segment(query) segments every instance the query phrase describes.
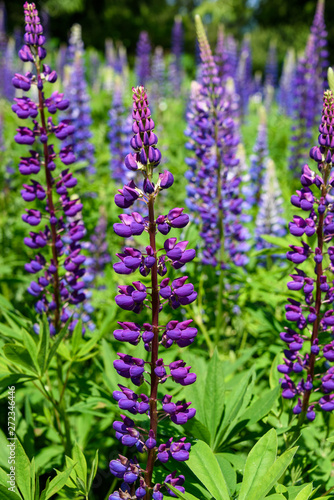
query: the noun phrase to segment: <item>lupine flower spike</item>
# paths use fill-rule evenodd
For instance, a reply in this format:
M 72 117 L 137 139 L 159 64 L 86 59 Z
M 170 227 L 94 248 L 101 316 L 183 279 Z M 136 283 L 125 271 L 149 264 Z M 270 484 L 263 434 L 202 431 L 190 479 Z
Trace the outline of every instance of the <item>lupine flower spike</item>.
M 150 62 L 151 54 L 151 46 L 149 36 L 146 31 L 142 31 L 140 34 L 136 49 L 136 72 L 138 85 L 144 86 L 150 78 L 151 74 L 151 60 Z
M 248 236 L 238 219 L 243 206 L 243 201 L 239 194 L 240 178 L 236 169 L 240 161 L 236 156 L 239 137 L 236 121 L 232 118 L 237 114 L 237 104 L 234 98 L 233 85 L 222 85 L 201 20 L 197 15 L 196 22 L 202 63 L 202 84 L 195 83 L 192 88 L 192 96 L 187 115 L 188 127 L 185 134 L 189 137 L 186 147 L 195 153 L 195 158 L 190 158 L 186 160 L 191 170 L 187 173 L 189 202 L 188 206 L 199 213 L 202 223 L 200 235 L 204 241 L 202 263 L 214 266 L 225 264 L 225 251 L 237 265 L 243 265 L 247 260 L 244 254 L 246 250 L 245 241 Z
M 70 307 L 84 301 L 85 296 L 82 290 L 84 284 L 80 279 L 85 272 L 82 266 L 86 258 L 81 254 L 80 240 L 86 235 L 83 221 L 77 217 L 82 208 L 79 198 L 69 194 L 69 190 L 74 188 L 77 182 L 67 166 L 76 161 L 71 146 L 63 146 L 58 153 L 52 142 L 53 138 L 64 141 L 74 132 L 74 128 L 67 119 L 55 124 L 53 117 L 57 111 L 65 111 L 69 106 L 69 100 L 65 99 L 63 94 L 56 91 L 49 97 L 45 97 L 44 88 L 48 83 L 53 84 L 57 79 L 57 73 L 42 62 L 46 56 L 43 31 L 35 4 L 25 2 L 24 7 L 26 26 L 24 38 L 25 44 L 18 53 L 23 62 L 31 61 L 36 73 L 16 74 L 12 81 L 15 88 L 27 92 L 33 86 L 37 86 L 38 103 L 25 96 L 14 99 L 16 103 L 11 107 L 20 119 L 32 119 L 33 127 L 20 126 L 15 137 L 16 142 L 30 147 L 29 155 L 20 159 L 19 170 L 22 175 L 35 177 L 42 169 L 46 183 L 41 185 L 42 177 L 32 178 L 24 185 L 21 194 L 24 200 L 30 204 L 36 202 L 35 208 L 28 208 L 22 217 L 23 221 L 37 229 L 29 233 L 23 242 L 30 248 L 38 252 L 25 267 L 26 271 L 40 277 L 31 283 L 27 291 L 38 299 L 35 306 L 38 313 L 47 312 L 50 328 L 50 334 L 55 334 L 71 315 Z M 60 160 L 65 166 L 64 170 L 56 173 L 56 165 Z M 43 254 L 48 246 L 52 257 Z M 33 145 L 39 146 L 33 150 Z
M 301 246 L 290 245 L 291 250 L 287 254 L 287 259 L 297 265 L 288 284 L 289 290 L 296 292 L 303 290 L 304 298 L 290 298 L 286 307 L 286 319 L 295 324 L 279 334 L 287 347 L 284 353 L 284 363 L 278 366 L 279 372 L 285 375 L 282 381 L 282 396 L 287 399 L 297 399 L 293 412 L 300 415 L 300 425 L 304 419 L 314 420 L 317 410 L 330 411 L 334 410 L 334 369 L 329 363 L 334 362 L 334 343 L 332 339 L 334 322 L 334 291 L 331 280 L 334 269 L 334 246 L 331 245 L 334 232 L 334 213 L 331 194 L 334 183 L 332 158 L 334 154 L 334 99 L 330 90 L 324 92 L 322 116 L 319 128 L 318 146 L 313 147 L 310 151 L 310 156 L 317 165 L 318 172 L 314 171 L 307 165 L 303 166 L 300 179 L 302 186 L 291 198 L 291 204 L 306 214 L 295 215 L 289 225 L 290 234 L 299 237 L 316 235 L 314 247 L 301 240 Z M 309 270 L 315 263 L 315 275 L 310 275 L 301 268 L 305 260 L 309 262 Z
M 114 331 L 114 339 L 136 345 L 142 340 L 150 358 L 148 362 L 123 353 L 118 354 L 119 358 L 113 362 L 118 374 L 132 381 L 135 386 L 140 386 L 144 383 L 149 385 L 149 397 L 143 391 L 140 395 L 122 385 L 113 394 L 121 410 L 127 410 L 134 416 L 138 413 L 147 415 L 147 430 L 136 427 L 134 420 L 124 415 L 113 424 L 117 439 L 125 446 L 134 447 L 138 453 L 147 453 L 146 467 L 142 469 L 135 455 L 130 459 L 120 455 L 119 459 L 110 461 L 110 471 L 114 476 L 123 480 L 121 488 L 110 495 L 109 500 L 139 498 L 162 500 L 164 491 L 173 496 L 167 485 L 171 484 L 184 493 L 184 475 L 176 476 L 176 471 L 166 476 L 163 484 L 152 484 L 153 469 L 160 463 L 184 461 L 189 457 L 190 446 L 185 437 L 173 442 L 173 437 L 163 442 L 159 436 L 159 421 L 168 417 L 176 424 L 184 423 L 196 414 L 190 402 L 173 401 L 172 395 L 160 394 L 159 387 L 169 378 L 184 386 L 194 383 L 197 377 L 181 359 L 167 365 L 159 352 L 175 343 L 180 347 L 190 346 L 198 331 L 191 326 L 192 320 L 181 321 L 171 320 L 165 325 L 160 324 L 160 311 L 168 305 L 173 309 L 189 304 L 195 300 L 197 295 L 192 284 L 187 282 L 187 275 L 171 280 L 167 276 L 169 266 L 177 270 L 195 257 L 195 251 L 187 248 L 187 241 L 178 241 L 174 236 L 166 239 L 162 249 L 158 249 L 156 243 L 157 231 L 166 236 L 173 228 L 183 228 L 189 223 L 189 216 L 183 213 L 183 208 L 172 208 L 167 215 L 155 215 L 155 204 L 160 191 L 171 187 L 174 179 L 171 173 L 165 170 L 156 177 L 154 171 L 161 162 L 161 154 L 157 146 L 158 139 L 154 132 L 155 125 L 151 117 L 146 90 L 141 86 L 133 89 L 133 136 L 130 142 L 133 152 L 125 157 L 125 166 L 131 171 L 143 175 L 142 188 L 132 180 L 123 187 L 115 197 L 116 206 L 129 209 L 138 198 L 146 205 L 144 213 L 135 212 L 119 215 L 121 222 L 114 224 L 115 233 L 126 238 L 146 232 L 148 240 L 145 250 L 126 246 L 122 253 L 117 254 L 119 261 L 112 266 L 118 274 L 129 275 L 138 270 L 142 276 L 150 276 L 151 285 L 148 289 L 140 280 L 133 281 L 131 285 L 120 285 L 116 301 L 117 305 L 124 310 L 139 314 L 144 307 L 151 309 L 151 323 L 142 324 L 131 321 L 120 321 L 118 329 Z

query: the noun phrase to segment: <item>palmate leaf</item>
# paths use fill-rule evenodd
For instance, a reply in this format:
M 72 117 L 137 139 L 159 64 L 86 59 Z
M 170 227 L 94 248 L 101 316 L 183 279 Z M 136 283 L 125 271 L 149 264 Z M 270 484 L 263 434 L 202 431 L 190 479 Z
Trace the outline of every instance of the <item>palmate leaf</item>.
M 277 449 L 277 435 L 275 430 L 272 429 L 264 435 L 252 449 L 249 454 L 246 462 L 243 480 L 240 490 L 238 500 L 262 500 L 270 491 L 285 471 L 288 466 L 291 462 L 298 448 L 296 447 L 288 450 L 276 459 Z
M 246 462 L 243 480 L 241 487 L 238 500 L 247 500 L 253 491 L 257 490 L 257 489 L 265 477 L 268 471 L 275 461 L 277 452 L 277 436 L 275 430 L 272 429 L 264 435 L 252 449 L 249 454 Z
M 202 441 L 198 441 L 192 446 L 190 456 L 186 464 L 216 500 L 229 500 L 230 498 L 226 482 L 219 465 L 212 450 L 207 444 Z
M 181 492 L 171 485 L 168 485 L 168 488 L 176 494 L 176 496 L 182 500 L 201 500 L 196 497 L 195 498 L 192 494 L 185 492 L 186 493 L 181 493 Z M 164 498 L 166 498 L 166 497 L 164 494 Z

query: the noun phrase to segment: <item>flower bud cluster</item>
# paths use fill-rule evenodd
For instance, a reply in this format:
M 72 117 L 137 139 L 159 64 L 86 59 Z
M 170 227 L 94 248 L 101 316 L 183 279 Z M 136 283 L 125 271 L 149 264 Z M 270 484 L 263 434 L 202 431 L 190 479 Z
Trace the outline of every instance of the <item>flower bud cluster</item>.
M 289 227 L 292 235 L 305 238 L 316 234 L 316 241 L 314 247 L 302 240 L 302 246 L 290 245 L 291 250 L 287 254 L 287 259 L 296 264 L 295 273 L 290 275 L 292 279 L 288 284 L 289 291 L 302 291 L 304 296 L 303 300 L 290 299 L 286 307 L 286 319 L 294 324 L 279 335 L 287 346 L 284 352 L 284 363 L 278 366 L 279 372 L 285 375 L 282 381 L 282 396 L 287 399 L 299 398 L 293 410 L 296 414 L 303 412 L 309 420 L 315 419 L 315 409 L 319 408 L 325 411 L 332 411 L 334 407 L 334 379 L 333 375 L 334 345 L 332 338 L 334 331 L 334 283 L 332 277 L 334 269 L 334 248 L 331 244 L 334 233 L 334 213 L 331 192 L 334 183 L 332 157 L 334 153 L 334 99 L 331 91 L 325 91 L 318 141 L 319 145 L 310 149 L 310 156 L 317 164 L 319 173 L 314 172 L 305 164 L 302 170 L 301 180 L 302 188 L 291 199 L 292 205 L 301 209 L 305 213 L 295 217 Z M 307 261 L 315 266 L 315 276 L 309 276 L 300 266 Z
M 115 204 L 121 208 L 130 208 L 138 199 L 146 205 L 146 213 L 133 212 L 119 215 L 121 222 L 113 225 L 117 235 L 126 238 L 147 233 L 149 240 L 145 249 L 127 246 L 116 256 L 120 259 L 113 266 L 117 274 L 126 275 L 139 271 L 142 276 L 151 278 L 150 288 L 140 281 L 133 281 L 131 285 L 119 285 L 119 292 L 115 299 L 118 306 L 124 310 L 139 314 L 144 307 L 152 310 L 152 322 L 142 324 L 131 321 L 118 321 L 119 328 L 113 332 L 116 340 L 136 345 L 142 340 L 150 361 L 124 353 L 118 353 L 118 358 L 114 362 L 114 367 L 119 375 L 130 380 L 137 387 L 149 384 L 149 396 L 144 392 L 136 392 L 119 383 L 119 390 L 114 391 L 113 396 L 121 410 L 126 410 L 133 415 L 139 414 L 147 415 L 147 426 L 138 428 L 133 420 L 123 414 L 113 425 L 117 438 L 123 445 L 136 448 L 139 453 L 147 453 L 146 469 L 141 468 L 135 458 L 129 461 L 124 456 L 110 462 L 111 473 L 118 478 L 123 479 L 123 483 L 118 491 L 109 496 L 109 500 L 119 499 L 143 498 L 149 491 L 153 499 L 162 500 L 166 491 L 169 495 L 174 496 L 167 485 L 171 484 L 184 493 L 184 477 L 171 473 L 166 478 L 164 484 L 152 484 L 152 475 L 156 462 L 185 461 L 189 458 L 190 443 L 186 443 L 186 438 L 159 442 L 158 423 L 169 417 L 174 424 L 184 424 L 195 415 L 196 411 L 189 402 L 179 401 L 159 390 L 168 378 L 183 386 L 195 383 L 196 376 L 182 359 L 165 363 L 159 352 L 163 348 L 169 348 L 174 342 L 180 347 L 189 346 L 197 336 L 197 329 L 191 326 L 192 320 L 181 321 L 171 320 L 165 325 L 159 325 L 159 312 L 169 304 L 172 309 L 192 303 L 198 297 L 192 284 L 187 282 L 187 276 L 177 278 L 172 281 L 166 276 L 169 267 L 179 269 L 195 258 L 195 251 L 187 247 L 188 241 L 178 241 L 176 237 L 167 237 L 161 250 L 156 247 L 156 233 L 166 235 L 174 228 L 184 228 L 190 220 L 181 208 L 173 208 L 165 215 L 155 216 L 154 204 L 160 192 L 171 187 L 174 180 L 172 174 L 165 170 L 154 179 L 154 171 L 158 166 L 161 159 L 145 89 L 139 86 L 133 89 L 133 136 L 130 143 L 134 153 L 129 153 L 125 159 L 125 167 L 134 174 L 140 172 L 144 178 L 140 186 L 133 178 L 115 196 Z
M 82 290 L 85 285 L 81 279 L 85 271 L 82 266 L 86 258 L 81 253 L 80 240 L 85 236 L 85 226 L 78 216 L 83 207 L 78 198 L 69 193 L 78 183 L 68 168 L 56 173 L 57 157 L 66 167 L 75 161 L 75 157 L 70 147 L 64 145 L 57 154 L 53 143 L 52 136 L 64 142 L 74 131 L 73 126 L 67 119 L 54 124 L 52 116 L 59 110 L 66 110 L 70 104 L 62 93 L 54 92 L 46 99 L 44 92 L 45 82 L 54 83 L 57 79 L 57 74 L 46 64 L 40 63 L 46 56 L 43 31 L 35 4 L 25 2 L 24 9 L 26 26 L 24 38 L 25 44 L 19 52 L 20 60 L 32 62 L 36 73 L 16 74 L 13 79 L 14 87 L 28 92 L 32 86 L 37 86 L 38 96 L 38 104 L 26 96 L 16 98 L 12 109 L 20 119 L 32 119 L 33 127 L 20 126 L 15 137 L 17 143 L 30 146 L 36 145 L 36 150 L 30 149 L 28 157 L 22 157 L 19 166 L 20 173 L 25 176 L 36 176 L 25 183 L 21 192 L 22 198 L 29 204 L 34 203 L 34 208 L 27 208 L 21 219 L 34 228 L 24 240 L 25 245 L 37 252 L 25 266 L 26 271 L 37 276 L 28 288 L 28 292 L 38 299 L 35 306 L 38 313 L 47 313 L 50 326 L 50 331 L 53 335 L 71 316 L 71 305 L 75 306 L 85 300 L 85 295 Z M 42 253 L 43 247 L 50 247 L 52 256 L 49 261 Z

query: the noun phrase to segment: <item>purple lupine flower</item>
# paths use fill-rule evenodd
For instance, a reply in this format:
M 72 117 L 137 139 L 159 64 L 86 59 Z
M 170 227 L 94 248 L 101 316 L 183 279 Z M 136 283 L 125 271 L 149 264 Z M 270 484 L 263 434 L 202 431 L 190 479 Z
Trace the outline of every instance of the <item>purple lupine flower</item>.
M 252 64 L 252 59 L 250 42 L 250 38 L 247 34 L 243 40 L 240 52 L 239 61 L 236 76 L 236 89 L 238 94 L 240 98 L 240 111 L 243 117 L 247 116 L 248 111 L 249 99 L 253 92 Z
M 58 155 L 65 165 L 75 162 L 74 156 L 69 162 L 69 150 L 65 157 L 68 161 L 62 159 L 63 147 L 57 155 L 51 142 L 53 135 L 63 141 L 69 134 L 73 133 L 73 128 L 66 120 L 55 124 L 52 119 L 46 119 L 46 110 L 54 115 L 57 110 L 65 110 L 69 105 L 69 101 L 61 94 L 55 91 L 49 98 L 45 97 L 44 86 L 57 80 L 57 74 L 47 65 L 42 62 L 46 56 L 43 31 L 35 4 L 25 2 L 24 9 L 26 28 L 24 39 L 25 44 L 18 53 L 23 62 L 32 61 L 35 69 L 35 74 L 29 72 L 25 76 L 16 74 L 13 79 L 14 87 L 27 91 L 32 86 L 37 86 L 38 104 L 28 97 L 23 96 L 16 99 L 12 110 L 22 119 L 32 118 L 33 128 L 19 126 L 16 143 L 29 145 L 38 144 L 38 151 L 30 149 L 30 156 L 21 158 L 19 169 L 22 175 L 38 174 L 41 168 L 45 171 L 46 184 L 42 186 L 38 180 L 31 179 L 23 185 L 22 198 L 29 203 L 36 202 L 36 208 L 29 207 L 21 219 L 34 228 L 24 240 L 25 245 L 37 252 L 25 266 L 26 271 L 37 276 L 28 288 L 28 292 L 38 299 L 35 306 L 37 313 L 47 313 L 50 326 L 50 333 L 55 334 L 59 329 L 72 315 L 71 305 L 77 305 L 85 300 L 81 278 L 85 271 L 82 265 L 85 259 L 81 254 L 80 240 L 85 236 L 85 227 L 79 216 L 82 206 L 78 197 L 70 196 L 68 190 L 76 186 L 77 181 L 67 167 L 54 175 Z M 42 248 L 51 246 L 52 256 L 49 262 L 44 256 Z M 37 106 L 40 113 L 36 117 Z M 69 329 L 74 327 L 73 321 Z
M 187 192 L 187 204 L 190 209 L 198 214 L 201 222 L 201 230 L 200 235 L 204 241 L 204 246 L 202 256 L 202 263 L 215 266 L 224 263 L 226 251 L 237 265 L 243 265 L 248 261 L 244 254 L 248 246 L 244 241 L 250 236 L 240 223 L 240 217 L 244 203 L 240 195 L 240 177 L 236 168 L 239 163 L 236 155 L 239 138 L 237 123 L 232 117 L 236 116 L 237 110 L 237 103 L 232 85 L 228 82 L 223 87 L 200 19 L 196 18 L 202 61 L 202 84 L 196 83 L 192 85 L 192 95 L 187 114 L 188 127 L 185 133 L 189 138 L 186 147 L 195 153 L 195 158 L 187 158 L 187 163 L 190 168 L 186 175 L 188 181 Z
M 293 108 L 293 87 L 295 79 L 296 66 L 295 59 L 295 54 L 293 49 L 289 49 L 286 54 L 284 61 L 282 73 L 279 84 L 278 95 L 278 102 L 281 110 L 288 116 L 292 116 Z
M 150 78 L 151 74 L 151 63 L 150 59 L 151 55 L 151 46 L 148 33 L 146 31 L 142 31 L 140 34 L 136 49 L 136 66 L 135 70 L 137 78 L 138 85 L 144 86 Z
M 265 110 L 262 106 L 259 111 L 260 121 L 259 121 L 257 138 L 253 149 L 253 153 L 250 157 L 250 167 L 244 179 L 246 185 L 244 186 L 242 191 L 246 199 L 248 209 L 258 206 L 261 194 L 264 177 L 265 167 L 265 161 L 268 155 L 268 144 L 267 119 Z
M 291 298 L 286 306 L 286 319 L 294 324 L 279 335 L 286 344 L 284 363 L 278 366 L 279 372 L 285 375 L 282 381 L 282 396 L 289 399 L 298 398 L 298 402 L 294 408 L 294 413 L 301 414 L 301 423 L 306 418 L 313 421 L 315 417 L 314 409 L 318 408 L 324 411 L 332 411 L 334 407 L 332 400 L 334 396 L 333 370 L 328 362 L 334 361 L 334 354 L 332 337 L 334 322 L 334 311 L 332 307 L 334 297 L 329 275 L 334 269 L 334 249 L 331 245 L 334 227 L 333 221 L 334 217 L 331 193 L 333 183 L 332 168 L 332 159 L 334 152 L 334 137 L 332 124 L 334 112 L 334 100 L 332 91 L 324 91 L 323 107 L 318 140 L 319 145 L 310 149 L 310 157 L 317 163 L 318 173 L 314 171 L 307 165 L 303 166 L 301 178 L 302 189 L 292 196 L 291 203 L 302 210 L 301 215 L 295 216 L 289 227 L 291 234 L 299 237 L 316 235 L 315 243 L 311 247 L 301 239 L 302 246 L 290 245 L 291 250 L 287 254 L 287 258 L 296 265 L 294 273 L 290 275 L 292 279 L 288 284 L 289 291 L 297 291 L 303 288 L 304 298 L 302 302 Z M 309 266 L 302 270 L 299 265 L 308 260 Z M 323 258 L 326 254 L 329 264 L 323 264 Z M 314 276 L 306 274 L 314 267 Z M 310 405 L 310 394 L 315 395 Z
M 161 348 L 169 348 L 174 342 L 180 347 L 191 345 L 198 331 L 191 326 L 191 320 L 181 322 L 172 320 L 166 325 L 160 325 L 159 312 L 169 304 L 173 309 L 189 304 L 195 300 L 197 295 L 192 284 L 187 282 L 187 275 L 171 281 L 166 275 L 168 266 L 178 269 L 195 257 L 195 251 L 187 248 L 188 241 L 177 241 L 176 237 L 166 238 L 163 249 L 157 250 L 156 237 L 158 232 L 166 235 L 173 228 L 183 228 L 189 223 L 189 217 L 183 213 L 183 208 L 172 208 L 167 215 L 156 215 L 154 202 L 161 191 L 172 186 L 174 177 L 166 170 L 154 178 L 154 169 L 160 164 L 161 154 L 157 147 L 158 139 L 154 132 L 155 124 L 151 117 L 146 91 L 142 86 L 133 88 L 133 136 L 130 143 L 135 153 L 128 153 L 124 165 L 132 171 L 140 172 L 143 177 L 143 184 L 137 184 L 132 180 L 115 197 L 116 205 L 128 208 L 139 198 L 147 205 L 143 215 L 135 212 L 120 215 L 121 222 L 114 225 L 115 233 L 126 238 L 146 232 L 148 237 L 146 248 L 125 247 L 122 253 L 117 254 L 120 261 L 114 264 L 114 270 L 119 274 L 132 274 L 137 271 L 143 276 L 150 276 L 150 289 L 139 281 L 132 281 L 132 285 L 119 285 L 119 293 L 115 299 L 118 307 L 139 314 L 143 307 L 149 305 L 152 312 L 151 323 L 142 324 L 131 321 L 118 321 L 119 328 L 114 331 L 114 339 L 136 345 L 142 340 L 145 348 L 151 354 L 149 362 L 124 353 L 119 353 L 114 365 L 117 373 L 139 387 L 144 383 L 149 383 L 149 398 L 144 392 L 140 394 L 120 384 L 113 394 L 121 410 L 126 410 L 133 414 L 149 414 L 150 428 L 148 432 L 136 427 L 134 421 L 125 415 L 113 423 L 117 438 L 124 446 L 135 447 L 139 453 L 147 453 L 147 462 L 144 470 L 135 459 L 130 460 L 123 456 L 110 462 L 110 471 L 116 477 L 124 480 L 121 489 L 111 494 L 109 500 L 123 497 L 123 491 L 132 491 L 138 499 L 152 493 L 154 499 L 163 499 L 162 489 L 169 491 L 167 484 L 173 484 L 182 492 L 184 477 L 171 474 L 167 476 L 164 484 L 152 484 L 152 473 L 158 462 L 183 461 L 188 459 L 191 445 L 184 438 L 174 441 L 172 437 L 167 441 L 159 439 L 158 425 L 161 420 L 169 417 L 175 424 L 182 424 L 195 416 L 195 410 L 187 403 L 173 400 L 172 395 L 164 395 L 161 400 L 158 393 L 158 384 L 170 379 L 183 386 L 195 383 L 196 376 L 182 359 L 166 364 L 160 354 Z M 163 278 L 159 284 L 159 275 Z
M 172 59 L 169 67 L 170 85 L 174 95 L 178 96 L 181 92 L 182 76 L 182 65 L 181 60 L 183 49 L 183 37 L 184 39 L 182 20 L 181 16 L 176 16 L 174 22 L 172 33 L 172 42 L 171 49 Z
M 68 50 L 68 56 L 71 61 L 69 81 L 66 90 L 71 102 L 68 115 L 74 128 L 74 132 L 65 144 L 71 146 L 76 156 L 77 160 L 82 165 L 81 169 L 91 175 L 96 172 L 94 155 L 95 151 L 94 147 L 90 140 L 92 136 L 90 129 L 92 123 L 91 112 L 89 101 L 90 99 L 87 90 L 87 85 L 85 77 L 84 60 L 84 49 L 81 34 L 81 27 L 77 24 L 72 27 Z
M 286 235 L 286 220 L 282 217 L 283 211 L 283 204 L 284 202 L 278 181 L 274 163 L 271 159 L 266 158 L 264 164 L 264 175 L 262 192 L 258 202 L 259 208 L 256 220 L 255 235 L 256 249 L 260 250 L 264 248 L 270 248 L 271 244 L 263 240 L 262 235 L 270 235 L 282 237 Z
M 111 175 L 116 182 L 124 184 L 132 179 L 133 175 L 124 165 L 124 157 L 130 152 L 130 148 L 128 144 L 128 138 L 132 130 L 132 118 L 130 115 L 126 116 L 123 101 L 123 85 L 120 80 L 116 80 L 115 85 L 112 105 L 109 114 L 109 125 L 110 129 L 108 133 L 108 138 L 110 142 L 110 151 L 111 155 L 110 168 Z

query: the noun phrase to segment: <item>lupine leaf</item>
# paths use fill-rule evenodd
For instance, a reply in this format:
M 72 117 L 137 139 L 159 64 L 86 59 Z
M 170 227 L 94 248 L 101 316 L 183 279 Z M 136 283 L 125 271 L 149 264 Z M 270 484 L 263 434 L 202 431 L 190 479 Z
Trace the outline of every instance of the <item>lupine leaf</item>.
M 0 485 L 0 500 L 22 500 L 22 497 L 15 493 L 9 490 L 8 491 L 8 486 L 3 486 L 1 483 Z
M 3 348 L 3 352 L 6 358 L 13 363 L 18 365 L 31 372 L 37 373 L 37 369 L 34 369 L 34 364 L 28 351 L 23 346 L 16 344 L 6 344 Z
M 283 495 L 278 493 L 274 493 L 276 494 L 273 494 L 269 496 L 265 497 L 265 500 L 286 500 L 286 497 Z
M 31 466 L 30 462 L 22 445 L 17 438 L 15 441 L 16 464 L 15 462 L 16 470 L 16 483 L 22 495 L 25 500 L 33 500 L 31 496 Z
M 32 360 L 35 367 L 38 372 L 40 371 L 40 367 L 38 361 L 38 354 L 37 345 L 35 341 L 29 333 L 24 329 L 22 329 L 22 338 L 24 345 L 26 348 Z
M 216 431 L 221 422 L 223 416 L 225 401 L 225 388 L 223 368 L 223 363 L 219 360 L 217 348 L 216 348 L 212 357 L 208 365 L 208 370 L 206 378 L 205 394 L 210 395 L 210 399 L 212 403 L 206 406 L 205 416 L 206 426 L 210 432 L 212 442 L 216 434 Z M 210 446 L 214 443 L 210 442 Z
M 58 347 L 65 336 L 68 330 L 68 326 L 70 321 L 69 319 L 63 329 L 57 334 L 49 353 L 46 365 L 46 369 L 48 367 L 50 363 L 58 348 Z
M 279 391 L 279 385 L 277 387 L 266 393 L 258 399 L 250 406 L 246 410 L 240 417 L 241 421 L 247 420 L 249 424 L 254 424 L 260 420 L 269 413 L 277 398 Z
M 313 484 L 311 483 L 307 485 L 302 489 L 295 498 L 294 500 L 307 500 L 309 499 L 313 489 Z
M 249 454 L 246 462 L 243 480 L 240 490 L 239 496 L 239 500 L 248 500 L 251 494 L 258 489 L 265 478 L 268 471 L 275 461 L 277 452 L 277 436 L 275 430 L 271 429 L 262 437 L 252 449 Z
M 77 323 L 74 329 L 73 334 L 71 340 L 72 350 L 74 356 L 78 351 L 80 345 L 82 341 L 82 323 L 81 318 Z
M 48 326 L 44 320 L 40 325 L 40 340 L 38 352 L 38 362 L 40 369 L 41 374 L 43 375 L 46 369 L 47 361 L 47 357 L 49 352 L 50 338 Z
M 46 492 L 45 500 L 47 500 L 60 490 L 61 490 L 66 483 L 72 471 L 73 467 L 73 466 L 68 469 L 62 472 L 57 472 L 57 476 L 51 480 L 47 489 Z
M 217 500 L 229 500 L 229 495 L 227 486 L 219 465 L 212 450 L 207 444 L 202 441 L 197 441 L 192 447 L 189 459 L 186 463 L 187 465 L 195 475 L 203 484 L 214 498 Z
M 171 485 L 168 485 L 168 488 L 176 494 L 178 498 L 179 498 L 182 500 L 200 500 L 189 493 L 185 492 L 186 493 L 181 493 L 181 492 Z M 165 495 L 164 496 L 165 498 Z
M 96 453 L 94 459 L 92 463 L 91 470 L 88 481 L 88 492 L 90 491 L 91 487 L 97 471 L 98 465 L 98 450 L 96 450 Z
M 83 481 L 84 487 L 86 490 L 87 484 L 87 465 L 85 457 L 82 451 L 78 445 L 77 443 L 76 443 L 73 449 L 73 459 L 76 463 L 77 464 L 73 467 L 78 477 Z
M 288 450 L 280 456 L 270 468 L 261 484 L 258 485 L 257 489 L 252 489 L 246 500 L 262 500 L 265 496 L 272 488 L 282 475 L 286 469 L 293 459 L 298 447 L 296 447 Z
M 215 458 L 216 458 L 218 462 L 224 477 L 231 496 L 232 496 L 236 489 L 236 472 L 228 460 L 221 455 L 223 454 L 215 454 Z

